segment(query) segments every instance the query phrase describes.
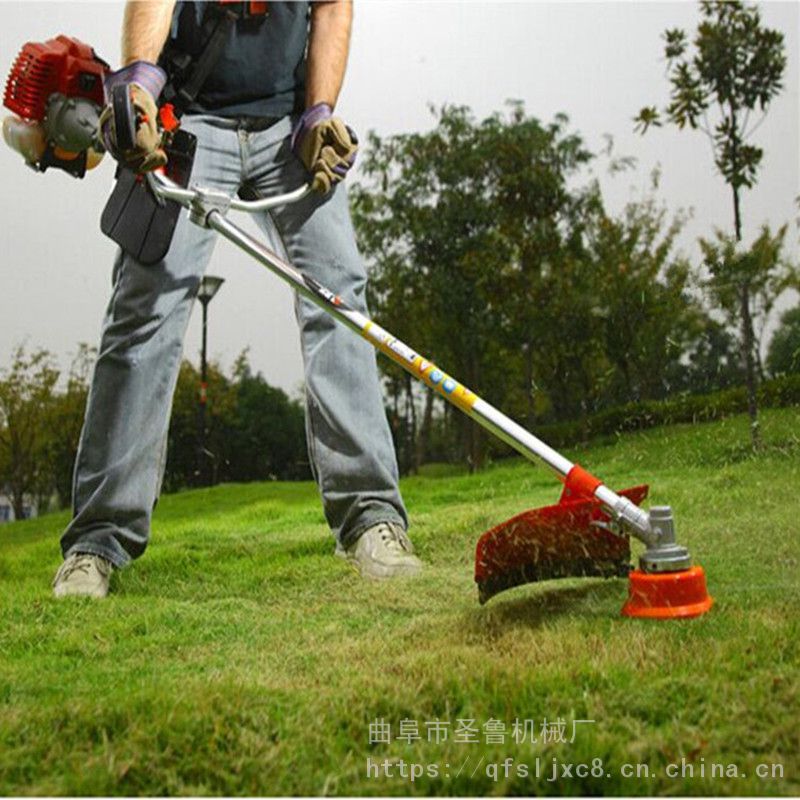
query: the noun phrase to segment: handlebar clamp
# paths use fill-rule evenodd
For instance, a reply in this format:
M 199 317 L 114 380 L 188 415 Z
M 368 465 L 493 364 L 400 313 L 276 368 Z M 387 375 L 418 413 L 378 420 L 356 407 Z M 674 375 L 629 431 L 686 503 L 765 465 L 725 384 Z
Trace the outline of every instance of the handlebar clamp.
M 226 215 L 231 206 L 232 198 L 224 192 L 218 190 L 197 186 L 194 190 L 194 196 L 189 207 L 190 213 L 190 220 L 201 227 L 208 228 L 208 219 L 211 213 L 216 212 L 222 216 Z

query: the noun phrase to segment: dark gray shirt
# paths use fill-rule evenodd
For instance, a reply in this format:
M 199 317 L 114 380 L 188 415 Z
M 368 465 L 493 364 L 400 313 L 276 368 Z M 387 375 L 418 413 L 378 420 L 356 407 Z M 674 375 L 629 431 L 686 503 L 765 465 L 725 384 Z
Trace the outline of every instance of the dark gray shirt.
M 237 20 L 222 54 L 193 105 L 189 109 L 189 113 L 210 113 L 225 117 L 279 117 L 303 108 L 304 99 L 309 10 L 309 2 L 282 2 L 271 0 L 268 4 L 268 13 L 264 16 L 245 17 Z M 212 3 L 179 0 L 174 11 L 171 42 L 181 50 L 197 57 L 205 44 L 203 33 L 203 19 Z

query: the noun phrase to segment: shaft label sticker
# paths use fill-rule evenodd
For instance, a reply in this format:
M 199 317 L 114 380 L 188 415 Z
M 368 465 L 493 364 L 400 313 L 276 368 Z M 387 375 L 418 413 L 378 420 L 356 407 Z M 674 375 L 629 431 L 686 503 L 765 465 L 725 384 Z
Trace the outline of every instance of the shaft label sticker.
M 368 322 L 363 329 L 363 335 L 393 361 L 424 382 L 463 411 L 470 412 L 478 398 L 477 395 L 438 368 L 435 364 L 423 358 L 401 341 L 374 323 Z
M 303 275 L 303 280 L 308 288 L 331 304 L 349 311 L 349 307 L 343 301 L 340 296 L 335 294 L 323 286 L 314 279 L 309 276 Z

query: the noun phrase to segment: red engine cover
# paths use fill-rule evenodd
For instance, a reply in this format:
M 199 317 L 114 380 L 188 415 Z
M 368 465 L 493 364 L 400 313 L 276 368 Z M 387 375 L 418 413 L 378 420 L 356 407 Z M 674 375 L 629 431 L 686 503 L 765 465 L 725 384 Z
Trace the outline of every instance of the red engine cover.
M 92 48 L 76 39 L 60 35 L 43 43 L 30 42 L 24 45 L 13 65 L 7 80 L 4 95 L 4 105 L 23 119 L 43 121 L 47 99 L 54 93 L 60 93 L 70 97 L 84 97 L 102 106 L 104 101 L 103 77 L 110 67 L 97 57 Z

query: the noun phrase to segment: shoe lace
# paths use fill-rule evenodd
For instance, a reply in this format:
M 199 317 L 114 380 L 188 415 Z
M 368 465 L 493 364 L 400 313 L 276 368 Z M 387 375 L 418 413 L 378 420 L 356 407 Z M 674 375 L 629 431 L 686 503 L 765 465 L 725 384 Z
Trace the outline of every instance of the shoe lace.
M 88 554 L 79 554 L 73 558 L 67 560 L 62 566 L 60 573 L 58 577 L 62 580 L 66 580 L 73 574 L 77 572 L 81 572 L 88 575 L 94 562 L 98 570 L 103 574 L 107 573 L 105 560 L 99 557 Z
M 411 551 L 410 541 L 403 530 L 387 523 L 380 526 L 379 531 L 382 542 L 386 545 L 387 549 L 401 550 L 407 552 Z

